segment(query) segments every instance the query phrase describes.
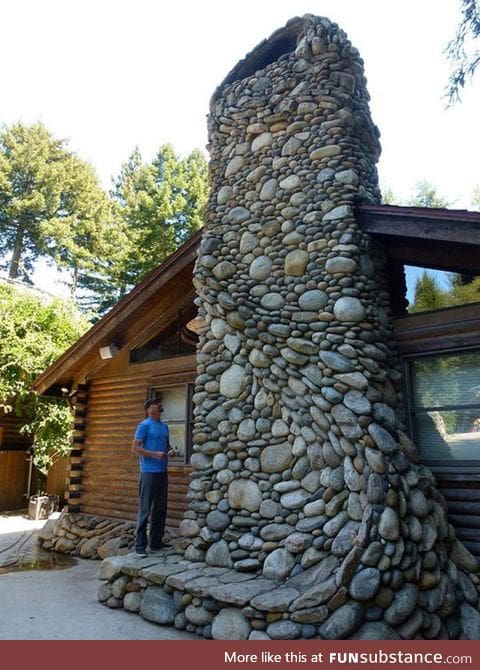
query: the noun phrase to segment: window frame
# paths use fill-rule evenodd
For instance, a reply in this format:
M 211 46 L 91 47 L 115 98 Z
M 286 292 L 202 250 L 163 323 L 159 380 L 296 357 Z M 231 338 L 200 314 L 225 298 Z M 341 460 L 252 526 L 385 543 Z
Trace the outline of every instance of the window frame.
M 180 387 L 185 389 L 186 394 L 185 401 L 185 415 L 183 423 L 179 420 L 172 421 L 160 419 L 168 426 L 173 425 L 185 425 L 185 451 L 184 455 L 178 456 L 169 456 L 169 465 L 174 466 L 185 466 L 189 465 L 190 459 L 193 452 L 193 402 L 194 382 L 187 382 L 151 384 L 148 389 L 148 393 L 147 400 L 155 398 L 158 394 L 162 394 L 171 389 Z
M 408 434 L 417 446 L 422 462 L 434 472 L 448 472 L 453 473 L 457 472 L 480 473 L 480 457 L 476 459 L 428 459 L 419 449 L 419 437 L 417 432 L 415 418 L 420 412 L 435 411 L 447 411 L 467 409 L 479 409 L 480 416 L 480 402 L 466 405 L 443 405 L 428 407 L 419 407 L 415 405 L 412 369 L 412 362 L 424 358 L 429 358 L 466 353 L 470 351 L 480 353 L 480 347 L 478 346 L 432 350 L 403 355 L 401 359 L 405 410 L 407 429 Z

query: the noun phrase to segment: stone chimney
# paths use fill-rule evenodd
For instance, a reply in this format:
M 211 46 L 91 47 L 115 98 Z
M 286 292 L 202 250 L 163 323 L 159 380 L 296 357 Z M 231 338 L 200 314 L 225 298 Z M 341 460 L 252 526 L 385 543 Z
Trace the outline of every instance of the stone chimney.
M 354 205 L 380 202 L 376 166 L 380 151 L 378 130 L 371 120 L 362 60 L 341 29 L 327 19 L 308 15 L 293 19 L 255 49 L 231 71 L 212 97 L 209 128 L 211 192 L 208 213 L 194 278 L 204 325 L 198 352 L 198 376 L 195 389 L 193 473 L 189 493 L 189 509 L 180 529 L 189 540 L 185 558 L 235 570 L 284 585 L 254 600 L 252 608 L 276 611 L 286 625 L 308 626 L 312 638 L 479 638 L 480 624 L 475 560 L 456 540 L 431 472 L 421 464 L 415 447 L 403 431 L 399 361 L 394 350 L 385 259 L 382 252 L 355 221 Z

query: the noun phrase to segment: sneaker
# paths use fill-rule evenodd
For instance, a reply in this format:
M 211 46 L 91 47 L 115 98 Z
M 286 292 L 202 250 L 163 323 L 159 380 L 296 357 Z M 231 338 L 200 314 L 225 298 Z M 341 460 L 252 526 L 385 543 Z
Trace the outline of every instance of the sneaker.
M 138 558 L 145 558 L 148 556 L 145 550 L 136 550 L 135 553 L 135 557 Z
M 162 541 L 159 545 L 155 547 L 151 547 L 150 552 L 151 553 L 157 553 L 169 548 L 170 548 L 171 545 L 169 543 Z

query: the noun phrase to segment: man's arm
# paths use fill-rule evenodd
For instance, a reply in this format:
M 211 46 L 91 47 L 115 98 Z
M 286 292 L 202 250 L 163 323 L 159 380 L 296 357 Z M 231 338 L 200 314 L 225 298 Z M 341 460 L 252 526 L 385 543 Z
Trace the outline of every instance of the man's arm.
M 144 456 L 158 460 L 162 460 L 165 456 L 165 453 L 162 451 L 154 451 L 148 450 L 143 447 L 143 440 L 138 439 L 134 439 L 131 449 L 132 453 L 138 456 Z

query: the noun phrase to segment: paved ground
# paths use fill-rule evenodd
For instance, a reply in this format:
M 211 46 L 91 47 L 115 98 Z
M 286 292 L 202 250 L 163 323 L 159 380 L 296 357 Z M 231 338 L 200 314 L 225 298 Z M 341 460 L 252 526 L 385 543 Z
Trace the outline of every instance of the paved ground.
M 62 569 L 27 569 L 33 565 L 51 566 L 52 555 L 40 549 L 35 539 L 35 531 L 44 525 L 45 521 L 32 521 L 20 515 L 0 514 L 0 640 L 157 640 L 161 639 L 176 640 L 199 639 L 170 627 L 159 626 L 146 621 L 139 616 L 122 610 L 113 610 L 99 604 L 96 594 L 100 583 L 97 579 L 99 561 L 76 559 L 73 566 Z

